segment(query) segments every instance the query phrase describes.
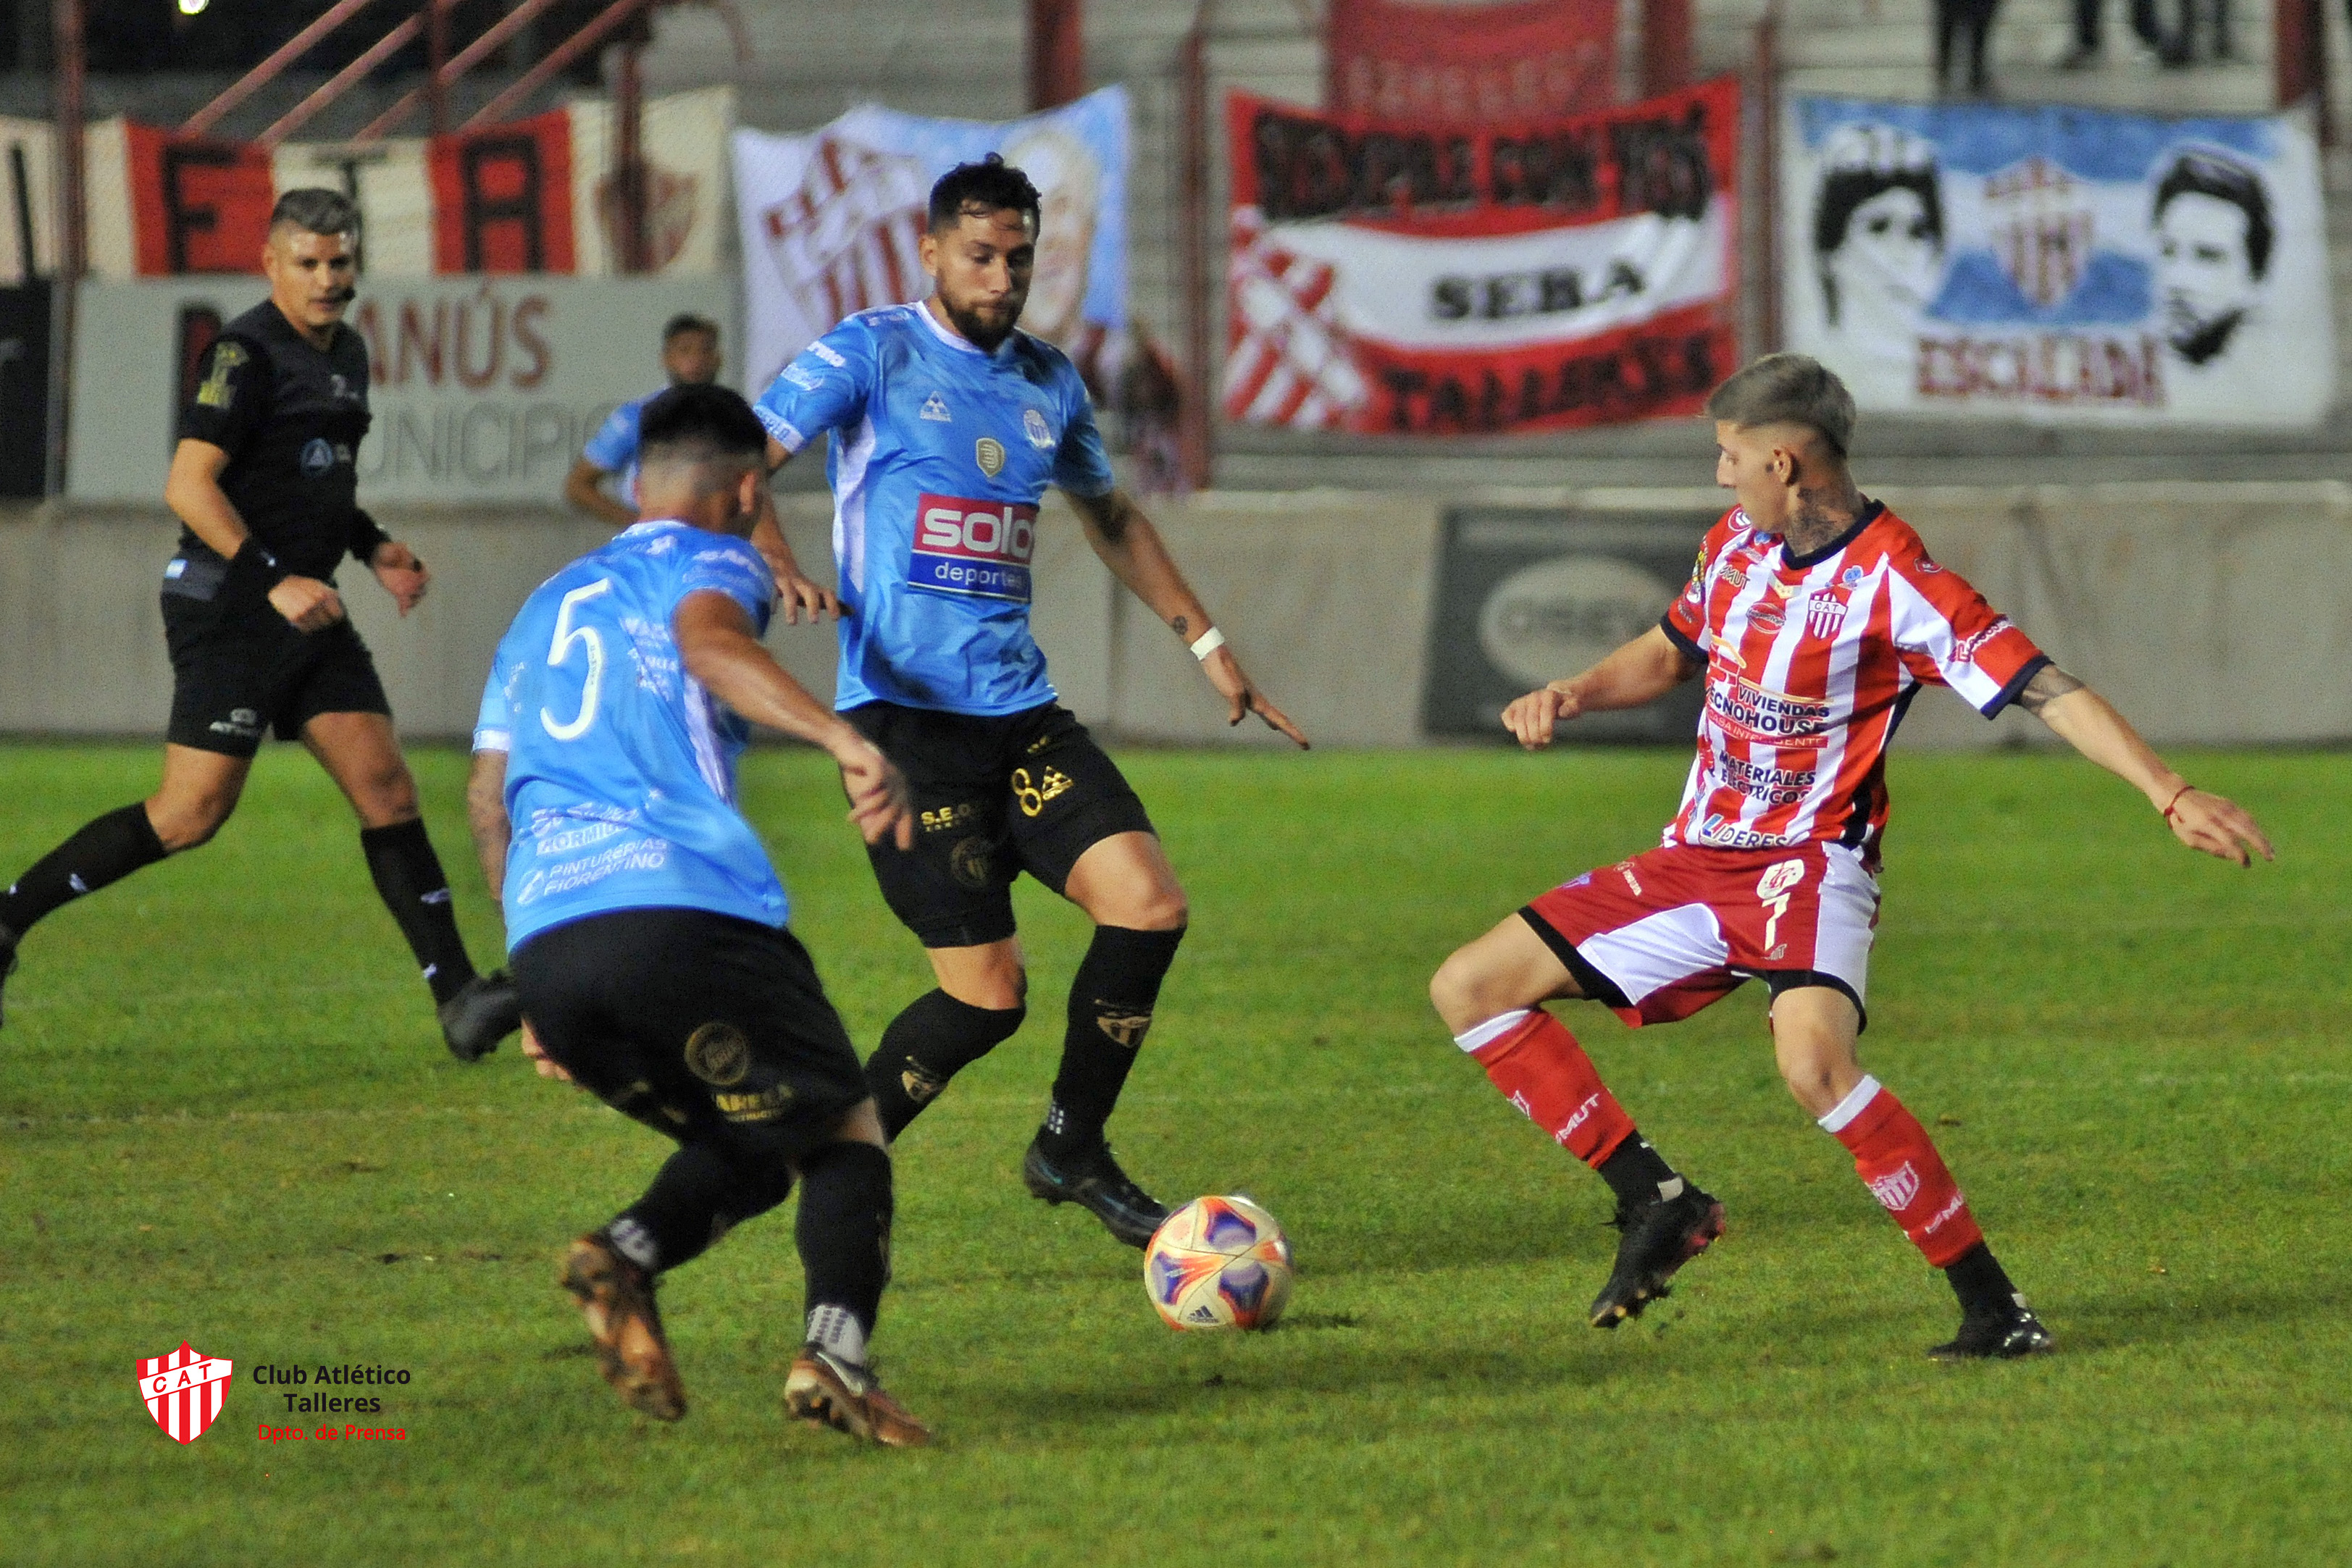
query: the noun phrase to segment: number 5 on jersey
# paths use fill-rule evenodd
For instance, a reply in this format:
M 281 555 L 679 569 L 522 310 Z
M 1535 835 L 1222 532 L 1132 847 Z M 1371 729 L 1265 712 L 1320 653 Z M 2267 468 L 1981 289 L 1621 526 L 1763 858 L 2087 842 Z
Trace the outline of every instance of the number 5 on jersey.
M 593 627 L 572 625 L 573 613 L 581 605 L 611 591 L 611 580 L 603 578 L 568 592 L 562 601 L 547 658 L 549 668 L 561 668 L 568 663 L 574 643 L 585 646 L 586 671 L 579 711 L 572 720 L 561 723 L 543 706 L 539 716 L 547 734 L 556 740 L 569 742 L 578 739 L 593 727 L 596 716 L 601 683 L 605 665 L 605 655 L 600 633 Z

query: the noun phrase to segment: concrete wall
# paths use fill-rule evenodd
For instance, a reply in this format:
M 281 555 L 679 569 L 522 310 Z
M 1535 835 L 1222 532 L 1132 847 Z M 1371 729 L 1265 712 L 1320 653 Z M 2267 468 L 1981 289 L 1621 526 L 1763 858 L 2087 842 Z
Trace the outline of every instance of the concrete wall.
M 1948 565 L 1969 578 L 2064 664 L 2110 695 L 2155 740 L 2178 743 L 2329 742 L 2352 737 L 2352 485 L 2315 484 L 1922 489 L 1887 493 Z M 1417 744 L 1442 501 L 1431 497 L 1315 491 L 1286 495 L 1211 494 L 1158 508 L 1162 532 L 1254 675 L 1320 745 L 1378 747 Z M 0 732 L 157 736 L 166 717 L 170 685 L 155 589 L 173 533 L 159 510 L 39 507 L 0 510 Z M 404 622 L 355 569 L 341 574 L 356 623 L 373 645 L 404 731 L 416 737 L 457 737 L 468 730 L 491 650 L 520 600 L 556 567 L 609 536 L 597 525 L 551 511 L 468 512 L 383 508 L 379 520 L 415 548 L 437 574 L 432 597 Z M 1041 528 L 1035 624 L 1066 704 L 1089 721 L 1132 738 L 1171 743 L 1276 743 L 1255 720 L 1235 732 L 1184 649 L 1089 557 L 1073 519 L 1055 504 Z M 1903 734 L 1907 744 L 1977 747 L 2040 737 L 2040 726 L 2019 714 L 1988 725 L 1947 695 L 1932 694 L 1916 706 Z M 1718 492 L 1654 491 L 1483 492 L 1464 504 L 1678 512 L 1718 506 Z M 829 632 L 778 625 L 769 641 L 786 665 L 821 695 L 831 691 L 835 647 Z M 810 567 L 829 574 L 828 515 L 823 496 L 783 496 L 788 535 Z

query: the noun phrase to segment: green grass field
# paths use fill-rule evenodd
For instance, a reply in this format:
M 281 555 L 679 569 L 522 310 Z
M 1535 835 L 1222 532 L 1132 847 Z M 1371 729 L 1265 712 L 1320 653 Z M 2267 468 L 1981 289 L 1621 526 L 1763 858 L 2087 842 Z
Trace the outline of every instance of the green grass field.
M 667 1147 L 634 1124 L 526 1071 L 510 1046 L 474 1069 L 450 1061 L 333 789 L 299 751 L 275 749 L 216 843 L 58 914 L 27 942 L 0 1045 L 0 1552 L 7 1563 L 1165 1563 L 2302 1564 L 2352 1560 L 2352 1270 L 2344 1044 L 2352 934 L 2343 755 L 2193 754 L 2181 766 L 2252 807 L 2282 846 L 2278 864 L 2246 873 L 2183 852 L 2125 788 L 2071 758 L 1901 757 L 1865 1061 L 1927 1121 L 2062 1354 L 2030 1364 L 1941 1368 L 1919 1354 L 1956 1322 L 1954 1302 L 1777 1082 L 1756 987 L 1682 1027 L 1631 1032 L 1591 1007 L 1570 1017 L 1645 1133 L 1729 1206 L 1731 1232 L 1647 1318 L 1608 1335 L 1581 1321 L 1613 1250 L 1606 1188 L 1502 1103 L 1432 1019 L 1423 988 L 1443 954 L 1555 880 L 1653 842 L 1687 760 L 1677 752 L 1126 756 L 1193 897 L 1193 927 L 1113 1134 L 1129 1167 L 1163 1196 L 1243 1189 L 1284 1218 L 1301 1262 L 1289 1322 L 1265 1336 L 1171 1335 L 1145 1301 L 1138 1260 L 1079 1214 L 1029 1200 L 1015 1174 L 1051 1076 L 1083 920 L 1024 885 L 1036 1008 L 1024 1034 L 965 1076 L 899 1146 L 897 1275 L 876 1347 L 891 1385 L 944 1439 L 929 1452 L 875 1451 L 782 1420 L 777 1397 L 801 1309 L 788 1215 L 770 1216 L 668 1281 L 663 1304 L 694 1409 L 673 1427 L 629 1415 L 599 1381 L 552 1270 L 561 1245 L 635 1195 Z M 796 895 L 796 921 L 863 1051 L 929 977 L 916 946 L 887 915 L 817 758 L 771 749 L 748 761 L 745 793 Z M 152 782 L 148 747 L 0 748 L 0 875 Z M 254 1368 L 324 1361 L 407 1367 L 383 1416 L 407 1441 L 260 1443 L 258 1426 L 297 1422 Z M 134 1389 L 135 1362 L 188 1341 L 238 1365 L 220 1422 L 186 1448 L 155 1429 Z M 459 755 L 415 758 L 477 955 L 494 951 L 496 923 L 465 854 Z

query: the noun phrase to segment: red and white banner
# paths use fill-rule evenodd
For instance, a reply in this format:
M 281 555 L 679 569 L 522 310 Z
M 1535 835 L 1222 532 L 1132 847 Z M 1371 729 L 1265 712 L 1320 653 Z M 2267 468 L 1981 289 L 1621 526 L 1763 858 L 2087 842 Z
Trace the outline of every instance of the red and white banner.
M 200 1437 L 218 1415 L 232 1379 L 233 1363 L 195 1353 L 184 1340 L 181 1347 L 163 1356 L 139 1361 L 139 1387 L 147 1409 L 162 1429 L 184 1445 Z
M 1233 422 L 1372 434 L 1450 434 L 1540 430 L 1690 413 L 1736 362 L 1738 88 L 1727 78 L 1605 113 L 1507 127 L 1443 127 L 1326 116 L 1237 93 L 1227 96 L 1229 145 L 1233 151 L 1228 350 L 1221 399 Z
M 90 270 L 102 279 L 257 271 L 269 212 L 278 193 L 310 185 L 353 191 L 361 207 L 367 274 L 379 278 L 517 273 L 607 276 L 616 271 L 618 204 L 611 171 L 611 110 L 604 102 L 585 99 L 543 115 L 442 138 L 395 138 L 367 145 L 289 142 L 271 151 L 257 144 L 185 136 L 117 119 L 90 126 L 87 139 Z M 720 88 L 656 99 L 646 104 L 643 145 L 648 170 L 648 233 L 655 272 L 676 277 L 717 274 L 729 211 L 726 145 L 733 117 L 732 89 Z
M 1606 106 L 1615 99 L 1617 0 L 1529 0 L 1493 5 L 1413 3 L 1410 0 L 1331 0 L 1327 35 L 1327 105 L 1336 112 L 1394 120 L 1500 124 L 1558 118 Z

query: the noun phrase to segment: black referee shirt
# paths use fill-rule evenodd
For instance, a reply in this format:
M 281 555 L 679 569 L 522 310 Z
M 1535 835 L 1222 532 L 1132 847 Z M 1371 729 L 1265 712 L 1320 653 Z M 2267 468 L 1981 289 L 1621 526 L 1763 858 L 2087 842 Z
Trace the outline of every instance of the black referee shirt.
M 361 333 L 339 322 L 329 350 L 314 349 L 271 300 L 267 300 L 228 323 L 200 361 L 196 390 L 181 413 L 177 435 L 219 446 L 230 455 L 218 482 L 251 532 L 286 572 L 329 581 L 346 549 L 371 549 L 382 537 L 356 504 L 356 453 L 370 425 L 368 351 Z M 184 526 L 179 549 L 191 560 L 215 561 L 221 558 Z

